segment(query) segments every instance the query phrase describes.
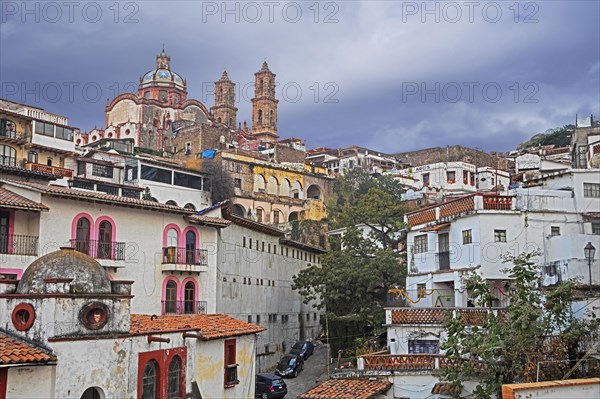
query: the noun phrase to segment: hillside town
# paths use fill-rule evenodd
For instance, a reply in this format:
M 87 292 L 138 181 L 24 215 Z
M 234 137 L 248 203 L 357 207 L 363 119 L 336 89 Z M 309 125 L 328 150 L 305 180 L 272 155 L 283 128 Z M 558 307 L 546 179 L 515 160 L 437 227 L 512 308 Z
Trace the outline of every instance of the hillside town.
M 280 130 L 276 73 L 267 62 L 256 61 L 251 115 L 238 115 L 235 84 L 226 71 L 214 78 L 214 105 L 188 97 L 188 80 L 173 69 L 170 55 L 163 49 L 136 78 L 139 90 L 114 97 L 105 103 L 105 127 L 73 126 L 60 111 L 0 98 L 0 399 L 33 398 L 109 399 L 208 398 L 241 399 L 278 397 L 272 392 L 258 392 L 265 375 L 302 376 L 302 367 L 279 370 L 280 362 L 298 342 L 327 347 L 328 375 L 297 397 L 304 399 L 376 399 L 473 397 L 484 384 L 499 398 L 536 397 L 595 398 L 600 390 L 600 160 L 600 125 L 595 117 L 576 117 L 567 146 L 543 145 L 493 153 L 451 146 L 394 154 L 341 142 L 339 148 L 307 148 L 304 140 Z M 496 388 L 486 378 L 503 357 L 474 351 L 462 356 L 453 338 L 498 326 L 528 304 L 544 319 L 557 303 L 562 309 L 543 339 L 564 338 L 575 323 L 589 333 L 569 347 L 557 342 L 556 357 L 536 358 L 525 372 Z M 335 275 L 353 262 L 365 268 L 380 262 L 389 270 Z M 572 296 L 556 297 L 555 290 L 570 283 Z M 309 353 L 298 361 L 310 368 Z M 357 287 L 369 279 L 364 296 Z M 364 190 L 349 176 L 369 186 Z

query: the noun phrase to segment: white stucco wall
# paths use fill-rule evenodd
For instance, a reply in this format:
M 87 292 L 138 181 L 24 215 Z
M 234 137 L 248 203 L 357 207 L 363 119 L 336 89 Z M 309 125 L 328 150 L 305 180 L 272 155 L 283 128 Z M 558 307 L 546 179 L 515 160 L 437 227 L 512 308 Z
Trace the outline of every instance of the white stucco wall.
M 33 366 L 31 367 L 12 367 L 8 368 L 8 373 L 6 395 L 6 399 L 29 399 L 34 398 L 47 399 L 53 399 L 57 397 L 54 395 L 55 387 L 55 380 L 56 366 Z

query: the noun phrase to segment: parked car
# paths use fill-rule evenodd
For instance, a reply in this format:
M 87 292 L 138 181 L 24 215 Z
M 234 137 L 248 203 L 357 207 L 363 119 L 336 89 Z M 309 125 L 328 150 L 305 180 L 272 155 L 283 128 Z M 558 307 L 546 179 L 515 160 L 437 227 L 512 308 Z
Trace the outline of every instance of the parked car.
M 255 390 L 255 396 L 264 399 L 284 398 L 287 393 L 287 385 L 281 377 L 272 374 L 265 373 L 256 375 Z
M 283 357 L 279 362 L 276 367 L 275 373 L 280 376 L 285 377 L 291 376 L 296 377 L 303 368 L 304 362 L 302 357 L 297 355 L 292 354 L 288 354 Z
M 306 341 L 297 341 L 292 347 L 290 351 L 290 354 L 295 354 L 300 356 L 305 360 L 313 354 L 314 350 L 314 345 L 312 342 Z

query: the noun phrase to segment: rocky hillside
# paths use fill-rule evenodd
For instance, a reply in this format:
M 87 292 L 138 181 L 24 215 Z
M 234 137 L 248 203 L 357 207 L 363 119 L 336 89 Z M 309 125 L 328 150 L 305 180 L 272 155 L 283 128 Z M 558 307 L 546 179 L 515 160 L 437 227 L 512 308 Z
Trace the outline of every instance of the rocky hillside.
M 488 153 L 481 150 L 466 147 L 458 145 L 452 146 L 431 148 L 395 154 L 393 155 L 402 162 L 415 166 L 439 162 L 448 162 L 461 161 L 471 163 L 479 167 L 487 166 L 504 169 L 509 169 L 511 166 L 510 162 L 505 159 L 502 154 L 492 153 Z
M 533 136 L 527 141 L 518 145 L 517 150 L 547 145 L 554 145 L 557 147 L 569 146 L 571 139 L 571 135 L 575 129 L 575 125 L 566 125 L 561 128 L 550 129 L 543 133 L 540 133 Z

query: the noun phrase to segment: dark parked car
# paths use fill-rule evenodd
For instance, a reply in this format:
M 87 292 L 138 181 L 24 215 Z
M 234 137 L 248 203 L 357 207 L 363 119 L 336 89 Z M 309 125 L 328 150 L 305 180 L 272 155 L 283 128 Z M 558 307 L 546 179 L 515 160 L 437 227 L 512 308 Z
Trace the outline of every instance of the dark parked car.
M 256 375 L 255 390 L 255 396 L 262 399 L 283 398 L 287 393 L 287 385 L 281 377 L 272 374 L 265 373 Z
M 304 363 L 303 358 L 297 355 L 289 354 L 283 357 L 279 362 L 276 367 L 275 373 L 283 377 L 287 377 L 291 376 L 296 377 L 303 368 Z
M 306 341 L 297 341 L 293 346 L 290 351 L 290 354 L 295 354 L 301 356 L 304 360 L 308 359 L 308 357 L 312 355 L 314 351 L 314 346 L 312 342 Z

